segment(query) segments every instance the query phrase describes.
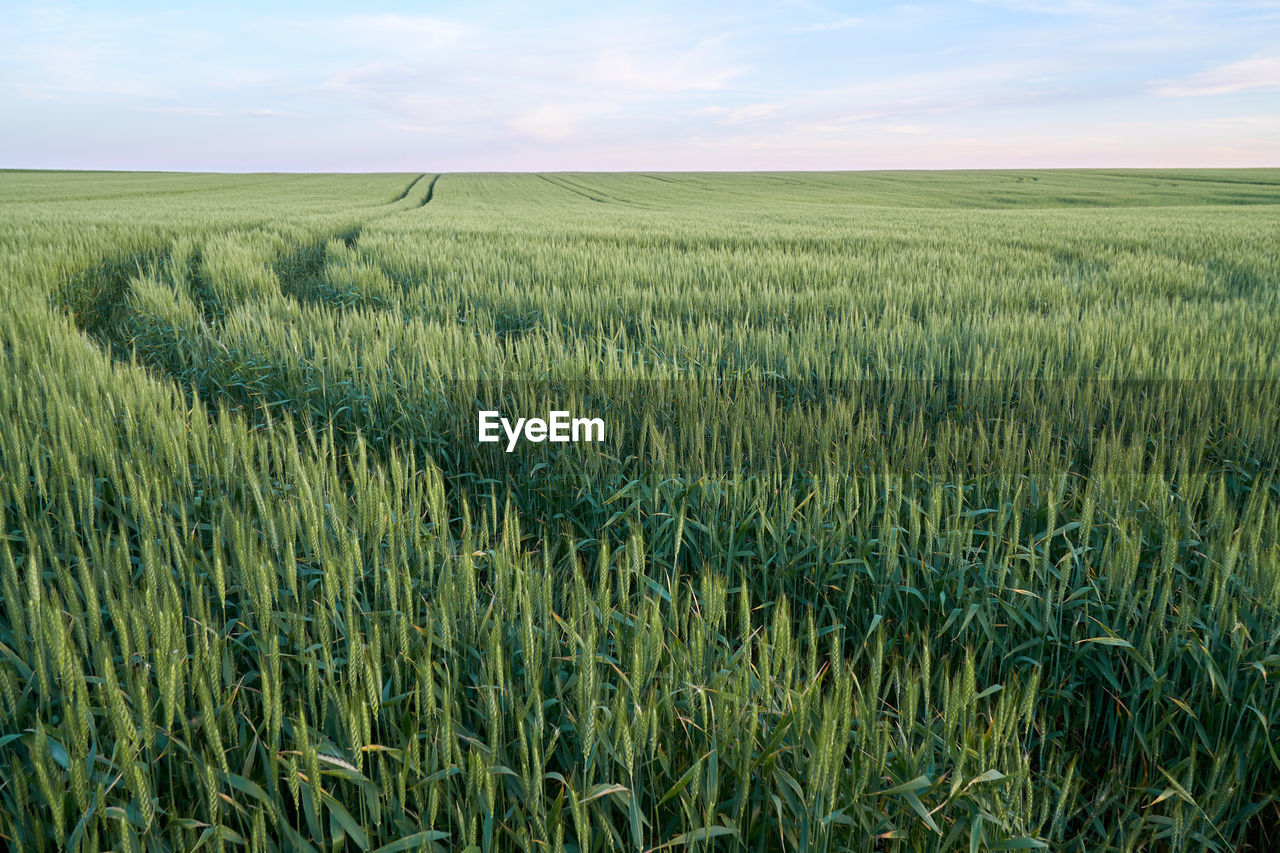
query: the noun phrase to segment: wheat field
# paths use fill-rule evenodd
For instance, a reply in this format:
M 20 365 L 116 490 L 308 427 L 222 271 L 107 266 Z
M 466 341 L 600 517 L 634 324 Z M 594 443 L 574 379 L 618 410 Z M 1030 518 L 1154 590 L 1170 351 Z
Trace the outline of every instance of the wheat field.
M 0 841 L 13 849 L 490 851 L 813 850 L 1276 850 L 1280 832 L 1280 170 L 691 174 L 218 175 L 0 172 Z M 476 442 L 477 411 L 541 417 L 554 408 L 604 420 L 605 442 L 506 447 Z

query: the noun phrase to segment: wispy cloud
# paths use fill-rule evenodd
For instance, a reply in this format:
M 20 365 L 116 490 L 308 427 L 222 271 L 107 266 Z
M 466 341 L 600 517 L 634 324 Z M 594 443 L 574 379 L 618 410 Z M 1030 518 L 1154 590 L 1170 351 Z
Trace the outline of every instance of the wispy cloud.
M 695 115 L 709 116 L 726 125 L 736 125 L 762 121 L 775 118 L 783 114 L 786 108 L 784 104 L 772 103 L 754 103 L 737 107 L 715 106 L 701 107 L 691 112 Z
M 654 117 L 679 99 L 724 91 L 750 69 L 733 58 L 722 34 L 686 34 L 670 26 L 641 26 L 625 21 L 598 21 L 588 27 L 563 27 L 546 31 L 492 32 L 482 39 L 467 27 L 440 24 L 440 29 L 452 35 L 434 49 L 336 69 L 313 89 L 317 95 L 341 100 L 384 115 L 400 127 L 436 125 L 433 133 L 447 132 L 555 143 L 575 138 L 599 139 L 611 127 L 615 133 Z
M 1153 5 L 1140 3 L 1102 2 L 1095 0 L 971 0 L 982 5 L 1000 6 L 1014 10 L 1049 15 L 1078 15 L 1100 17 L 1122 17 L 1143 12 L 1140 7 Z
M 1234 62 L 1180 78 L 1166 81 L 1152 88 L 1155 94 L 1164 97 L 1186 97 L 1230 94 L 1252 90 L 1265 90 L 1280 89 L 1280 57 L 1267 57 Z
M 475 4 L 420 15 L 396 11 L 375 1 L 360 15 L 194 3 L 144 16 L 110 14 L 84 0 L 11 0 L 0 23 L 0 164 L 117 167 L 403 169 L 804 167 L 811 168 L 1019 163 L 1047 165 L 1113 161 L 1140 164 L 1146 150 L 1189 164 L 1275 162 L 1275 91 L 1280 88 L 1280 3 L 1275 0 L 975 0 L 969 3 L 829 4 L 812 0 L 744 5 L 718 0 L 683 8 L 661 4 L 638 10 Z M 117 140 L 118 157 L 107 158 L 108 137 Z
M 350 15 L 311 18 L 272 18 L 262 22 L 263 29 L 290 32 L 328 44 L 372 48 L 382 53 L 402 56 L 419 54 L 457 46 L 472 33 L 472 28 L 461 21 L 434 16 L 393 14 L 378 14 Z
M 820 22 L 793 28 L 793 32 L 800 33 L 823 32 L 844 30 L 856 27 L 864 23 L 864 19 L 857 17 L 848 17 L 828 22 Z
M 659 45 L 642 46 L 638 49 L 626 50 L 605 49 L 597 51 L 592 66 L 598 84 L 617 86 L 624 95 L 634 91 L 674 93 L 678 92 L 722 90 L 746 71 L 742 66 L 725 63 L 718 54 L 720 42 L 716 39 L 707 39 L 687 48 L 674 51 Z
M 126 52 L 109 38 L 102 38 L 94 28 L 74 19 L 63 20 L 57 16 L 49 18 L 37 42 L 18 43 L 10 54 L 10 62 L 18 64 L 18 73 L 9 79 L 21 96 L 32 98 L 54 98 L 62 96 L 90 96 L 138 99 L 163 98 L 173 95 L 173 89 L 159 78 L 130 67 Z
M 561 104 L 549 103 L 540 105 L 532 109 L 519 112 L 509 119 L 509 126 L 524 136 L 543 141 L 560 142 L 570 138 L 581 129 L 582 123 L 590 111 Z
M 148 112 L 168 115 L 213 118 L 219 118 L 226 115 L 223 111 L 210 108 L 190 106 L 172 105 L 156 105 L 143 108 Z

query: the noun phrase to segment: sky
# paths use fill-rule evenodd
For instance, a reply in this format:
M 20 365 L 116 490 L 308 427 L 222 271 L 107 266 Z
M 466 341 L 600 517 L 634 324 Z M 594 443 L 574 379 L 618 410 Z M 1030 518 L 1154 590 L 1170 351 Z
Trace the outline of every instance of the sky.
M 1280 0 L 1129 3 L 1087 0 L 956 0 L 934 3 L 756 3 L 749 0 L 633 4 L 488 2 L 347 4 L 311 3 L 32 3 L 3 0 L 0 18 L 0 167 L 244 171 L 669 170 L 1280 166 Z

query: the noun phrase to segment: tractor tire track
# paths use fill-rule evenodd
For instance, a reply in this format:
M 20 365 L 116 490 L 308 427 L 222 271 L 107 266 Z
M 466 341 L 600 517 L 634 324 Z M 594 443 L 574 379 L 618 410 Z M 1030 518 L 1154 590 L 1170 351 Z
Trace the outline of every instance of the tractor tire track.
M 417 185 L 422 179 L 426 177 L 426 173 L 423 173 L 414 178 L 405 188 L 400 194 L 389 202 L 389 204 L 395 204 L 407 198 L 413 187 Z
M 428 185 L 426 194 L 422 201 L 416 206 L 420 208 L 425 206 L 432 201 L 434 191 L 436 184 L 441 176 L 440 174 L 436 174 L 431 180 Z
M 609 200 L 591 195 L 577 188 L 569 186 L 554 180 L 546 175 L 538 174 L 537 177 L 557 188 L 574 194 L 597 203 L 607 204 Z

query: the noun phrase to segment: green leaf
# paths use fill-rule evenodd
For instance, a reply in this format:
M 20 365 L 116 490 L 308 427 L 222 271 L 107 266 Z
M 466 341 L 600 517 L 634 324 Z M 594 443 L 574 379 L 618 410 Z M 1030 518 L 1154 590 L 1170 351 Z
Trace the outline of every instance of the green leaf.
M 325 798 L 331 815 L 341 826 L 346 833 L 361 850 L 369 850 L 369 839 L 361 827 L 350 814 L 337 800 L 326 794 Z
M 1095 637 L 1080 640 L 1078 643 L 1095 643 L 1100 645 L 1115 646 L 1133 649 L 1134 647 L 1128 641 L 1115 637 Z
M 709 840 L 713 838 L 727 836 L 737 837 L 739 833 L 736 828 L 725 826 L 711 826 L 697 829 L 681 834 L 662 844 L 649 849 L 654 851 L 674 846 L 678 846 L 695 842 Z
M 912 808 L 932 830 L 940 835 L 942 831 L 934 821 L 932 817 L 918 796 L 914 791 L 910 791 L 903 794 L 904 798 Z
M 403 853 L 403 851 L 418 850 L 423 846 L 436 841 L 447 841 L 450 837 L 449 833 L 436 830 L 429 830 L 416 833 L 405 837 L 378 848 L 372 853 Z
M 885 790 L 874 792 L 878 795 L 899 795 L 914 792 L 931 786 L 932 782 L 927 776 L 921 775 L 909 781 Z
M 601 783 L 594 786 L 590 791 L 586 797 L 579 801 L 581 804 L 585 804 L 600 797 L 615 793 L 625 792 L 629 794 L 629 789 L 622 785 L 616 784 L 610 785 Z
M 1049 844 L 1029 837 L 1023 837 L 1002 841 L 995 845 L 993 849 L 998 851 L 1009 850 L 1044 849 L 1049 849 Z

